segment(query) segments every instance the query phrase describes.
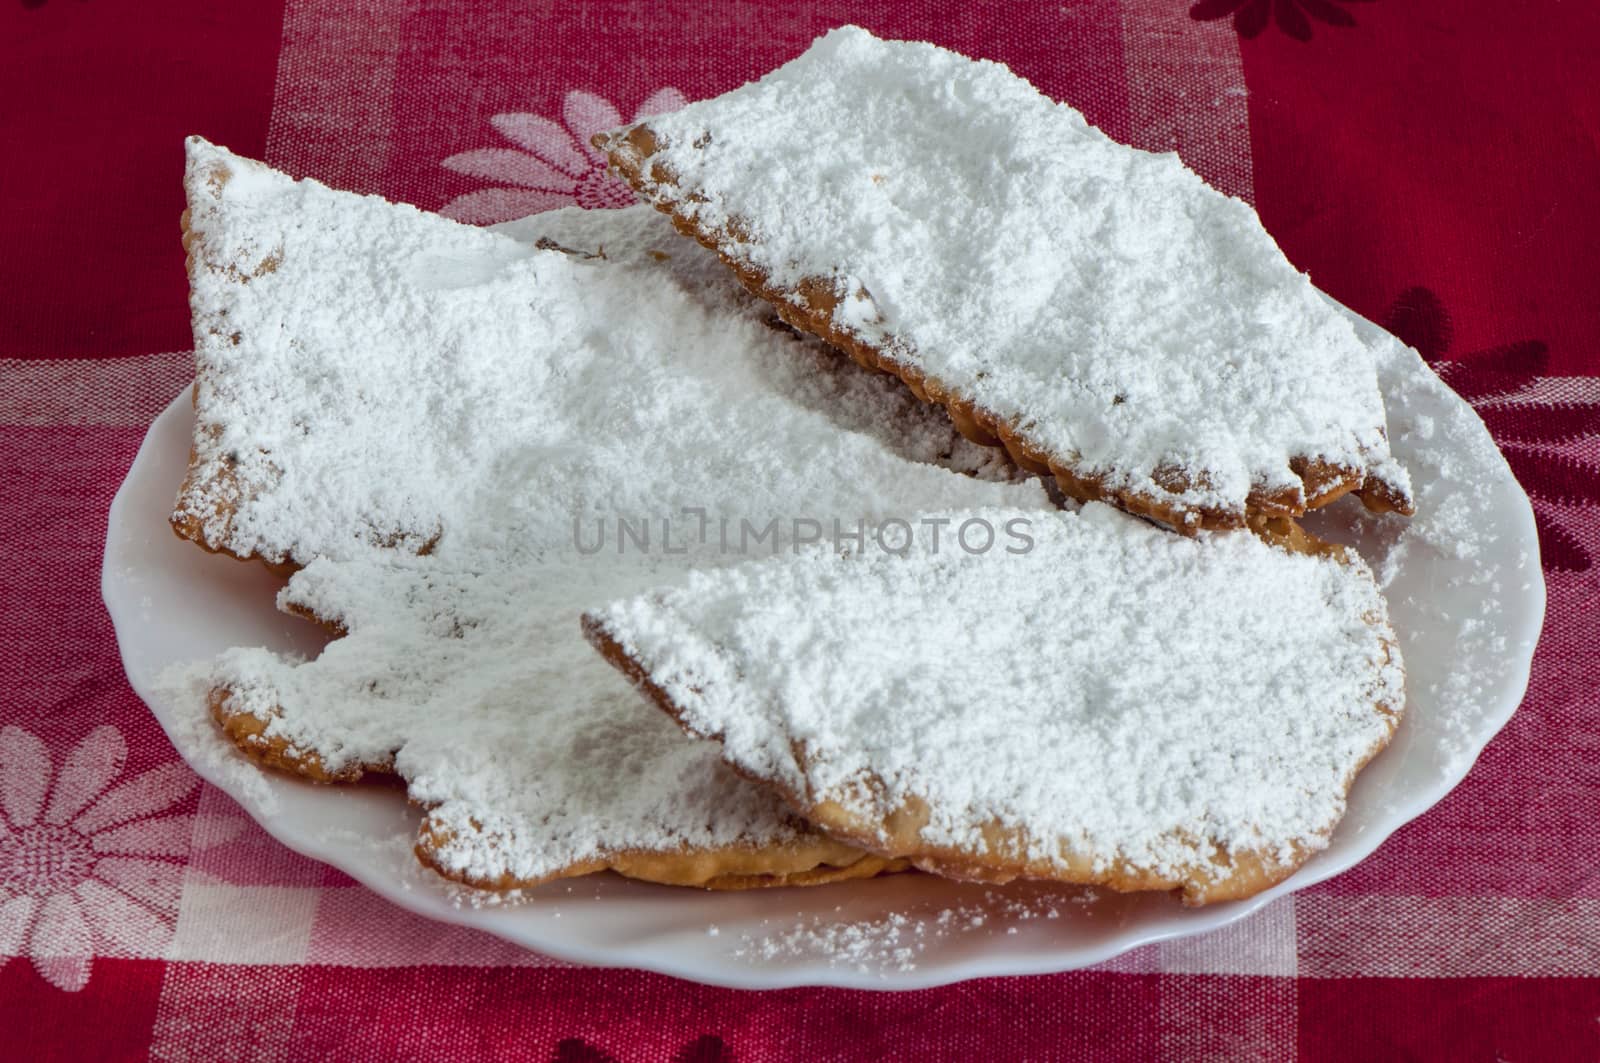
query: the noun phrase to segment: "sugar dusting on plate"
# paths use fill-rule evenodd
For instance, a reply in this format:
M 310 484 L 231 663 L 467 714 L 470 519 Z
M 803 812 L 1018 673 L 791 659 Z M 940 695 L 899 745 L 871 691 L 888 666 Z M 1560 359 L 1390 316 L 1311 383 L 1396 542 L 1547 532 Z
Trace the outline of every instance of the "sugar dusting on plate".
M 944 941 L 976 932 L 1016 936 L 1019 924 L 1035 920 L 1059 920 L 1064 907 L 1092 905 L 1101 896 L 1093 887 L 1078 890 L 1027 896 L 993 890 L 950 907 L 920 905 L 866 919 L 848 919 L 840 906 L 831 913 L 797 915 L 794 925 L 764 933 L 742 933 L 732 955 L 749 963 L 764 964 L 820 959 L 829 965 L 886 978 L 893 973 L 915 971 L 923 951 Z M 711 936 L 720 936 L 721 929 L 714 924 L 705 931 Z M 763 919 L 763 927 L 779 920 Z

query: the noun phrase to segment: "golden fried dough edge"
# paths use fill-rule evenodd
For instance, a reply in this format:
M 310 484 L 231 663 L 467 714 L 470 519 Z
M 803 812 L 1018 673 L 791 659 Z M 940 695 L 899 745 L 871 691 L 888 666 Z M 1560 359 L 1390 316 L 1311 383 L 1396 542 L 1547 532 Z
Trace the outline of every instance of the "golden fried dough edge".
M 1300 455 L 1290 460 L 1291 470 L 1302 480 L 1302 490 L 1252 488 L 1243 511 L 1183 504 L 1172 497 L 1112 486 L 1076 461 L 1050 454 L 1022 437 L 1014 424 L 974 403 L 952 387 L 834 325 L 833 312 L 841 298 L 826 278 L 807 278 L 791 289 L 773 284 L 766 273 L 738 260 L 732 249 L 750 241 L 746 227 L 735 222 L 722 230 L 707 230 L 658 196 L 662 186 L 676 186 L 676 177 L 662 162 L 648 163 L 660 144 L 654 130 L 644 122 L 612 133 L 595 134 L 591 142 L 608 157 L 610 169 L 657 209 L 670 217 L 675 229 L 715 253 L 750 292 L 768 302 L 788 325 L 827 341 L 860 365 L 895 376 L 921 400 L 944 407 L 962 435 L 983 446 L 1002 446 L 1016 464 L 1036 474 L 1053 476 L 1062 491 L 1079 501 L 1103 501 L 1191 536 L 1200 531 L 1238 528 L 1268 518 L 1297 517 L 1354 492 L 1372 512 L 1413 513 L 1413 501 L 1362 470 Z M 1175 495 L 1198 485 L 1188 472 L 1175 466 L 1155 470 L 1156 483 Z
M 207 693 L 208 709 L 223 733 L 241 753 L 260 766 L 300 777 L 319 784 L 346 784 L 358 782 L 368 775 L 394 775 L 393 755 L 374 761 L 346 764 L 336 769 L 330 769 L 316 750 L 298 748 L 282 735 L 268 733 L 277 711 L 265 718 L 238 707 L 237 691 L 226 685 L 215 685 Z
M 725 891 L 820 885 L 905 870 L 909 861 L 886 859 L 819 834 L 774 846 L 735 845 L 719 849 L 620 850 L 564 868 L 550 875 L 530 877 L 504 873 L 487 878 L 452 866 L 446 854 L 458 837 L 452 828 L 425 818 L 414 850 L 419 860 L 442 877 L 471 888 L 495 892 L 506 892 L 534 887 L 554 880 L 610 871 L 630 879 L 663 885 Z
M 738 890 L 792 886 L 811 886 L 905 870 L 910 861 L 882 858 L 819 833 L 774 846 L 735 845 L 720 849 L 621 850 L 538 877 L 523 877 L 507 874 L 486 878 L 453 867 L 446 854 L 455 838 L 454 830 L 425 815 L 413 850 L 420 862 L 446 879 L 476 889 L 503 892 L 530 888 L 549 881 L 610 870 L 629 878 L 653 883 L 717 890 Z M 234 692 L 227 686 L 216 686 L 208 694 L 208 708 L 224 734 L 242 754 L 261 767 L 326 785 L 350 785 L 377 777 L 402 786 L 392 756 L 330 769 L 317 751 L 295 747 L 284 736 L 267 733 L 272 721 L 235 708 Z
M 1246 849 L 1230 851 L 1216 864 L 1194 866 L 1171 875 L 1059 846 L 1060 859 L 1028 859 L 1031 838 L 1024 832 L 993 821 L 977 825 L 984 841 L 982 852 L 925 843 L 920 833 L 931 817 L 926 801 L 914 795 L 880 820 L 861 816 L 835 801 L 797 792 L 777 781 L 753 775 L 730 763 L 734 771 L 773 790 L 798 814 L 828 836 L 892 860 L 906 860 L 919 869 L 951 879 L 998 884 L 1027 879 L 1103 887 L 1118 892 L 1172 891 L 1187 905 L 1193 907 L 1250 897 L 1287 878 L 1323 846 L 1294 844 L 1288 853 Z M 583 616 L 584 633 L 595 649 L 692 737 L 720 742 L 721 735 L 705 734 L 685 722 L 683 710 L 651 676 L 647 668 L 594 617 Z M 1360 771 L 1390 743 L 1403 710 L 1375 700 L 1370 707 L 1388 723 L 1382 738 L 1371 747 L 1341 783 L 1345 796 Z M 803 777 L 807 775 L 808 758 L 803 743 L 795 742 L 792 748 Z M 1394 659 L 1396 648 L 1391 635 L 1384 636 L 1385 666 Z M 881 794 L 884 788 L 880 780 L 866 779 L 864 785 Z M 1382 618 L 1370 617 L 1368 623 L 1379 624 Z
M 192 441 L 185 475 L 168 521 L 177 537 L 193 542 L 208 552 L 247 562 L 256 560 L 279 578 L 286 578 L 300 567 L 291 558 L 273 559 L 254 553 L 241 553 L 226 545 L 236 501 L 243 491 L 231 467 L 223 466 L 208 470 L 199 462 L 198 447 Z M 208 194 L 219 196 L 231 173 L 224 167 L 217 166 L 197 186 L 189 185 L 185 189 L 190 201 L 180 215 L 181 240 L 186 256 L 185 263 L 192 296 L 200 270 L 225 270 L 190 224 L 195 196 Z M 196 350 L 201 349 L 205 338 L 222 334 L 220 328 L 203 324 L 196 307 L 190 305 Z M 204 363 L 197 365 L 197 380 L 191 392 L 191 403 L 198 406 L 199 376 L 207 372 Z M 257 275 L 276 269 L 277 262 L 269 256 L 255 269 Z M 196 432 L 216 435 L 219 427 L 196 425 Z M 219 536 L 208 535 L 208 528 L 219 527 L 226 530 Z M 243 339 L 235 332 L 228 337 L 237 344 Z

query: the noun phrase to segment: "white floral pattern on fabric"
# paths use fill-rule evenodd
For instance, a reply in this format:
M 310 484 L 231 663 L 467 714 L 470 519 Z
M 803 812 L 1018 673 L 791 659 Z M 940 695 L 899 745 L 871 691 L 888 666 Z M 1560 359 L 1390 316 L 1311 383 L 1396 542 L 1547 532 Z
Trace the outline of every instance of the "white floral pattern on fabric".
M 500 113 L 490 119 L 491 125 L 517 148 L 481 148 L 453 155 L 441 161 L 444 168 L 501 184 L 461 195 L 442 207 L 441 214 L 466 223 L 491 224 L 574 203 L 587 209 L 624 208 L 637 200 L 625 183 L 607 176 L 604 156 L 589 143 L 594 134 L 623 124 L 621 114 L 611 102 L 591 93 L 573 89 L 564 98 L 561 123 L 531 113 Z M 633 121 L 681 109 L 688 101 L 676 88 L 663 88 L 650 95 L 636 110 Z
M 0 958 L 29 955 L 40 975 L 56 987 L 73 992 L 88 984 L 93 955 L 158 956 L 171 940 L 183 885 L 183 858 L 190 850 L 195 816 L 165 813 L 194 790 L 200 781 L 182 762 L 165 763 L 114 785 L 127 759 L 127 744 L 118 728 L 101 724 L 77 744 L 54 773 L 48 750 L 37 736 L 14 725 L 0 729 Z

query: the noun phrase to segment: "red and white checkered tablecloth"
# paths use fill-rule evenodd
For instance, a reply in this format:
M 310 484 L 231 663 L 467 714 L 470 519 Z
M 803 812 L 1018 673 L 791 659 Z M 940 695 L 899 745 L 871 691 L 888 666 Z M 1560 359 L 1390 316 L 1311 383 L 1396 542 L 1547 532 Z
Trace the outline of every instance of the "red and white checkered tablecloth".
M 949 5 L 585 0 L 532 6 L 479 0 L 264 0 L 258 3 L 4 0 L 0 20 L 0 469 L 0 1057 L 19 1059 L 356 1059 L 709 1060 L 974 1058 L 1591 1060 L 1600 1058 L 1600 419 L 1600 82 L 1592 56 L 1600 12 L 1576 0 L 1070 0 Z M 817 989 L 745 994 L 632 971 L 569 968 L 479 934 L 407 916 L 340 875 L 283 849 L 183 764 L 124 680 L 97 584 L 107 507 L 152 417 L 190 377 L 188 319 L 179 235 L 181 136 L 195 132 L 289 171 L 481 223 L 572 202 L 599 209 L 619 202 L 586 138 L 641 109 L 720 93 L 797 54 L 822 29 L 848 21 L 1001 60 L 1120 139 L 1146 148 L 1175 149 L 1219 188 L 1251 199 L 1292 260 L 1335 297 L 1414 343 L 1481 412 L 1535 502 L 1550 605 L 1526 703 L 1458 790 L 1356 869 L 1211 936 L 1143 948 L 1096 969 L 890 995 Z

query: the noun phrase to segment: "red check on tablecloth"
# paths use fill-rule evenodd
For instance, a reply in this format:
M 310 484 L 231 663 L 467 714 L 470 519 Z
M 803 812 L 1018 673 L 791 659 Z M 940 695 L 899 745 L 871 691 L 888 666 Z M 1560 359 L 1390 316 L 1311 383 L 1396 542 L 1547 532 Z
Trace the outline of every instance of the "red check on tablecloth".
M 1073 0 L 1052 4 L 885 5 L 396 3 L 301 0 L 256 5 L 118 0 L 11 0 L 0 15 L 0 128 L 8 148 L 0 213 L 0 510 L 6 554 L 0 640 L 0 1043 L 6 1058 L 752 1060 L 789 1058 L 1600 1059 L 1600 446 L 1600 86 L 1590 56 L 1600 21 L 1590 4 L 1374 0 Z M 1178 152 L 1215 186 L 1252 200 L 1291 259 L 1333 296 L 1413 343 L 1482 414 L 1535 503 L 1549 592 L 1548 618 L 1525 704 L 1457 791 L 1354 870 L 1212 936 L 1146 947 L 1094 970 L 890 995 L 823 990 L 739 994 L 636 972 L 566 968 L 481 935 L 416 919 L 272 841 L 224 795 L 193 777 L 125 683 L 97 584 L 106 508 L 151 418 L 190 378 L 185 284 L 177 232 L 182 135 L 195 132 L 289 171 L 481 223 L 570 203 L 600 209 L 624 202 L 587 142 L 590 132 L 729 89 L 795 55 L 823 29 L 849 21 L 1002 61 L 1124 142 Z

